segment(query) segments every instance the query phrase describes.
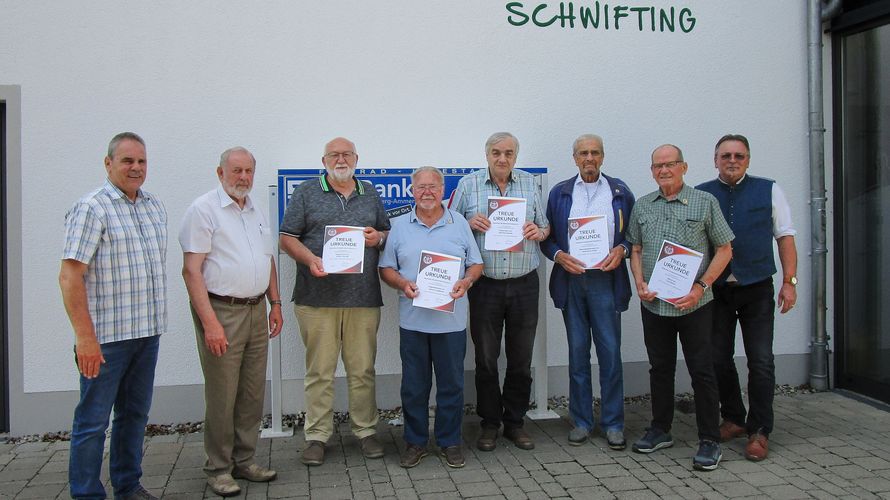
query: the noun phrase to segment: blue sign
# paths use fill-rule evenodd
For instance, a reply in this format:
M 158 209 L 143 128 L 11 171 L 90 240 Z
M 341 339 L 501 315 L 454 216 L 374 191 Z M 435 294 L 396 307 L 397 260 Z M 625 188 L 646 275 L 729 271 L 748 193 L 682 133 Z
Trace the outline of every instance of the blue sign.
M 387 213 L 391 218 L 410 212 L 414 203 L 410 176 L 415 168 L 357 168 L 354 175 L 361 180 L 370 182 L 379 193 Z M 294 188 L 303 181 L 311 179 L 316 179 L 325 172 L 325 168 L 310 168 L 306 169 L 278 169 L 278 182 L 279 220 L 283 220 L 284 213 Z M 479 169 L 470 167 L 457 167 L 453 168 L 440 168 L 445 176 L 445 199 L 450 198 L 461 177 Z M 535 175 L 547 174 L 547 169 L 542 167 L 521 169 Z

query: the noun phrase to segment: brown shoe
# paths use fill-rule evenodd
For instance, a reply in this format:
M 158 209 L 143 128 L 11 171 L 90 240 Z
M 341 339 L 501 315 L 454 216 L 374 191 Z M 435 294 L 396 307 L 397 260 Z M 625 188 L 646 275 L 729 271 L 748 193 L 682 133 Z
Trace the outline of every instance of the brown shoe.
M 736 438 L 746 435 L 746 429 L 728 420 L 724 420 L 719 427 L 720 437 L 720 442 L 726 442 Z
M 514 443 L 516 447 L 525 450 L 531 450 L 535 448 L 535 445 L 530 435 L 521 426 L 516 428 L 508 429 L 504 429 L 504 437 Z
M 301 458 L 301 462 L 306 465 L 313 466 L 321 465 L 324 463 L 325 449 L 325 444 L 320 441 L 311 440 L 306 443 L 306 447 L 303 451 Z
M 426 448 L 408 443 L 404 452 L 400 458 L 400 466 L 404 468 L 412 468 L 419 464 L 422 459 L 429 453 Z
M 461 445 L 456 445 L 440 449 L 441 453 L 445 460 L 448 467 L 455 468 L 461 468 L 465 466 L 465 459 Z
M 748 437 L 748 442 L 745 449 L 745 457 L 751 461 L 760 461 L 768 457 L 768 437 L 758 432 L 756 432 Z
M 496 442 L 498 431 L 496 428 L 482 428 L 481 432 L 476 444 L 478 449 L 482 451 L 493 451 L 496 447 Z
M 370 459 L 382 458 L 384 455 L 384 447 L 377 439 L 375 434 L 360 439 L 360 444 L 363 456 Z
M 274 480 L 277 476 L 277 472 L 263 467 L 254 463 L 245 468 L 235 467 L 232 472 L 233 478 L 242 478 L 252 482 L 268 482 Z

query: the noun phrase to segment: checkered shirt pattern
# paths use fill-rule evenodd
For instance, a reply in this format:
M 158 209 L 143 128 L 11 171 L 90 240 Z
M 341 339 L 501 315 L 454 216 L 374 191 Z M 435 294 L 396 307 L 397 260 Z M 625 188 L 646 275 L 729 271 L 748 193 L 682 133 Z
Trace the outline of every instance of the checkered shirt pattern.
M 144 191 L 139 190 L 135 203 L 131 201 L 107 179 L 103 186 L 78 200 L 66 215 L 64 259 L 72 259 L 88 265 L 85 281 L 90 315 L 100 344 L 147 337 L 164 333 L 167 326 L 166 272 L 167 234 L 167 214 L 163 203 L 156 197 Z
M 684 185 L 677 197 L 669 201 L 658 190 L 639 198 L 634 206 L 627 229 L 626 238 L 632 245 L 642 245 L 642 261 L 644 280 L 648 282 L 654 269 L 655 263 L 663 241 L 667 240 L 701 252 L 704 256 L 696 277 L 700 277 L 708 267 L 712 258 L 711 248 L 723 245 L 733 240 L 734 235 L 725 220 L 716 199 L 709 193 Z M 673 305 L 658 299 L 642 304 L 650 311 L 661 316 L 675 317 L 686 315 L 705 305 L 713 299 L 712 291 L 709 287 L 705 292 L 698 304 L 692 309 L 681 311 Z

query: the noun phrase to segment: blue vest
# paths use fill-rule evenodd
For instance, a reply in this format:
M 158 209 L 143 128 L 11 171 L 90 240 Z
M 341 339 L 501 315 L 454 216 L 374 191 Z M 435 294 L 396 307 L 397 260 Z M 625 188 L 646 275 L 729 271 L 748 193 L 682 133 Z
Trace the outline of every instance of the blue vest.
M 713 195 L 718 201 L 724 216 L 736 237 L 732 242 L 732 260 L 718 282 L 722 282 L 730 271 L 742 286 L 762 281 L 775 274 L 776 270 L 773 248 L 772 193 L 773 180 L 746 175 L 742 181 L 733 187 L 714 179 L 696 187 Z

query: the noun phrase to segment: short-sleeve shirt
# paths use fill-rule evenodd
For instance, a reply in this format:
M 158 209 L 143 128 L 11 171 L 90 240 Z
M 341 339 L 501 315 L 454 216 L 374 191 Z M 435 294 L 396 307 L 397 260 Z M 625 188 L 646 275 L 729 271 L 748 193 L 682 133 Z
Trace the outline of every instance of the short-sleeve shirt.
M 390 229 L 389 219 L 377 192 L 370 183 L 355 179 L 355 189 L 346 199 L 329 184 L 325 173 L 317 179 L 306 180 L 295 188 L 279 229 L 280 234 L 295 237 L 315 255 L 321 257 L 324 241 L 324 230 L 326 225 L 343 225 L 374 228 L 379 231 L 386 231 Z M 293 295 L 294 304 L 318 307 L 382 307 L 382 299 L 377 269 L 379 251 L 375 248 L 365 247 L 362 274 L 330 274 L 322 278 L 313 277 L 307 266 L 297 263 L 297 275 Z
M 526 207 L 526 221 L 532 221 L 540 227 L 545 228 L 549 226 L 542 200 L 541 191 L 533 175 L 518 169 L 513 169 L 505 192 L 501 193 L 497 184 L 491 180 L 488 168 L 483 168 L 465 176 L 460 180 L 454 194 L 452 208 L 468 220 L 478 213 L 487 214 L 488 196 L 525 198 L 527 202 Z M 474 236 L 481 252 L 484 263 L 484 276 L 495 279 L 504 279 L 521 277 L 536 269 L 540 264 L 538 243 L 527 239 L 523 239 L 523 248 L 520 252 L 492 251 L 484 249 L 485 236 L 483 232 L 474 232 Z
M 167 213 L 163 204 L 155 195 L 139 189 L 134 202 L 107 179 L 103 186 L 79 199 L 67 213 L 65 219 L 65 244 L 62 259 L 71 259 L 88 265 L 85 281 L 89 311 L 99 344 L 149 337 L 162 334 L 167 329 L 166 264 L 167 240 Z
M 632 244 L 642 246 L 642 263 L 644 280 L 648 282 L 654 269 L 655 263 L 662 244 L 666 239 L 705 254 L 696 276 L 697 279 L 705 272 L 712 258 L 710 248 L 724 245 L 732 241 L 734 235 L 723 217 L 718 201 L 712 195 L 684 184 L 682 189 L 675 198 L 669 201 L 657 190 L 638 199 L 633 209 L 625 238 Z M 713 299 L 712 289 L 708 288 L 697 305 L 689 310 L 681 311 L 673 305 L 656 298 L 650 302 L 643 302 L 643 306 L 657 315 L 674 317 L 688 314 L 705 305 Z
M 482 259 L 468 222 L 456 211 L 446 209 L 441 218 L 429 228 L 417 216 L 414 208 L 409 213 L 392 220 L 392 229 L 378 264 L 380 268 L 391 268 L 397 271 L 406 279 L 412 282 L 416 281 L 419 268 L 421 251 L 431 251 L 463 258 L 460 279 L 464 277 L 466 267 L 482 263 Z M 468 300 L 466 294 L 455 302 L 454 311 L 450 313 L 412 306 L 412 300 L 399 293 L 400 326 L 405 329 L 431 334 L 455 332 L 466 329 L 468 310 Z
M 271 260 L 273 253 L 272 232 L 262 211 L 256 208 L 251 197 L 247 195 L 243 209 L 226 193 L 221 185 L 197 198 L 186 211 L 179 234 L 179 242 L 184 253 L 206 254 L 201 270 L 208 292 L 224 296 L 244 298 L 262 295 L 268 289 L 271 271 Z

